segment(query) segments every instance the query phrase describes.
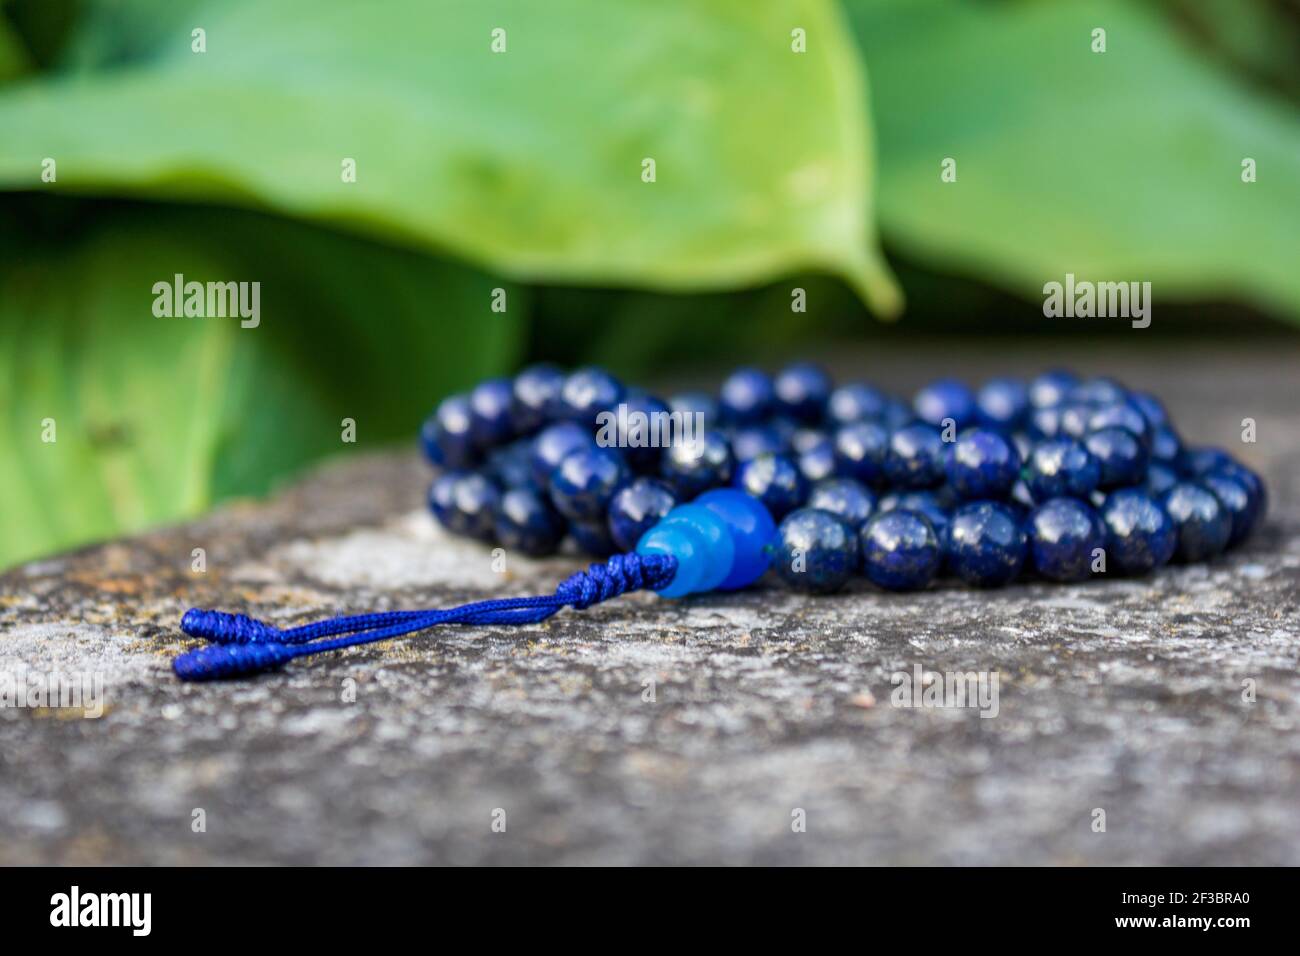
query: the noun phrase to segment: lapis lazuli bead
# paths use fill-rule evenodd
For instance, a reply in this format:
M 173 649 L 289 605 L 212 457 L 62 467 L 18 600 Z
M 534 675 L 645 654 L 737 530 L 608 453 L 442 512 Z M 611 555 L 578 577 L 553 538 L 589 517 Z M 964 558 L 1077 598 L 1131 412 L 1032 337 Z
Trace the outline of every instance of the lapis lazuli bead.
M 614 449 L 593 446 L 572 451 L 553 472 L 548 486 L 553 503 L 564 516 L 572 520 L 592 523 L 604 521 L 609 503 L 617 491 L 631 478 L 621 455 Z
M 429 503 L 434 516 L 451 532 L 490 541 L 493 536 L 496 510 L 500 497 L 500 492 L 496 485 L 484 476 L 475 472 L 449 471 L 435 479 L 429 490 Z
M 964 431 L 947 448 L 945 468 L 949 486 L 964 500 L 999 499 L 1006 496 L 1019 477 L 1021 465 L 1019 453 L 1010 440 L 997 432 L 982 427 Z
M 872 515 L 876 507 L 876 497 L 866 486 L 852 479 L 844 478 L 834 478 L 821 481 L 812 486 L 806 501 L 807 507 L 832 513 L 839 517 L 854 529 L 859 529 Z
M 532 442 L 526 438 L 489 452 L 484 467 L 484 472 L 502 488 L 531 487 L 542 487 L 537 485 L 532 467 Z
M 589 430 L 572 422 L 558 422 L 545 428 L 533 438 L 531 458 L 532 469 L 535 482 L 542 488 L 548 488 L 550 477 L 565 457 L 578 449 L 595 448 L 595 439 Z
M 1221 473 L 1228 475 L 1242 483 L 1246 488 L 1250 496 L 1250 504 L 1248 510 L 1248 529 L 1253 528 L 1264 515 L 1267 509 L 1268 493 L 1263 479 L 1255 472 L 1234 460 L 1230 463 L 1211 470 L 1210 474 Z
M 887 396 L 871 386 L 859 383 L 850 383 L 835 388 L 830 394 L 827 405 L 827 415 L 832 424 L 843 425 L 861 421 L 878 421 L 884 417 L 888 401 Z
M 798 454 L 797 463 L 800 470 L 811 484 L 833 476 L 836 471 L 836 457 L 833 443 L 828 439 L 823 439 L 814 446 Z
M 948 495 L 944 494 L 945 488 L 936 492 L 927 490 L 892 493 L 881 497 L 878 504 L 878 511 L 885 512 L 896 510 L 909 510 L 920 514 L 928 520 L 934 529 L 941 543 L 945 543 L 952 512 L 952 502 Z
M 1086 435 L 1083 445 L 1097 461 L 1100 469 L 1099 488 L 1106 490 L 1139 484 L 1146 475 L 1150 461 L 1149 451 L 1139 438 L 1127 429 L 1119 426 L 1109 426 Z
M 490 449 L 511 439 L 514 434 L 514 422 L 512 414 L 512 383 L 508 378 L 486 380 L 475 387 L 469 394 L 472 439 L 479 449 Z
M 868 485 L 877 486 L 883 483 L 885 476 L 885 462 L 890 450 L 890 434 L 884 426 L 875 422 L 863 421 L 843 426 L 837 430 L 834 436 L 834 447 L 836 471 L 841 477 L 851 478 Z
M 965 383 L 951 379 L 933 381 L 914 395 L 913 408 L 918 418 L 937 428 L 947 424 L 946 420 L 951 419 L 957 429 L 961 429 L 974 424 L 977 416 L 976 397 Z
M 745 587 L 757 580 L 767 569 L 771 560 L 770 545 L 775 535 L 775 526 L 772 516 L 759 501 L 746 493 L 733 489 L 718 488 L 707 491 L 697 498 L 695 503 L 710 509 L 726 522 L 731 532 L 734 548 L 734 558 L 731 572 L 718 587 L 722 590 L 733 590 Z
M 1108 495 L 1100 511 L 1100 516 L 1106 531 L 1106 552 L 1108 562 L 1124 574 L 1138 575 L 1147 573 L 1168 563 L 1176 546 L 1176 533 L 1171 519 L 1155 498 L 1148 492 L 1133 487 L 1115 491 Z
M 466 468 L 474 464 L 477 454 L 472 428 L 473 418 L 468 396 L 457 394 L 444 399 L 438 406 L 435 412 L 437 441 L 445 466 L 455 469 Z
M 815 424 L 822 421 L 833 385 L 829 375 L 822 367 L 813 363 L 801 362 L 789 365 L 780 371 L 773 382 L 778 410 L 785 416 L 806 424 Z
M 1151 461 L 1164 463 L 1172 467 L 1176 467 L 1182 456 L 1182 442 L 1176 431 L 1171 426 L 1165 425 L 1153 426 L 1150 453 Z
M 559 367 L 548 363 L 541 363 L 526 368 L 517 375 L 512 384 L 511 412 L 517 434 L 530 434 L 546 424 L 551 414 L 559 409 L 559 398 L 566 376 Z
M 737 462 L 744 462 L 758 457 L 764 454 L 781 454 L 787 450 L 787 444 L 781 433 L 770 424 L 744 426 L 733 431 L 730 436 L 730 442 L 734 457 Z
M 612 446 L 620 449 L 630 467 L 637 472 L 649 474 L 657 471 L 666 438 L 669 445 L 683 438 L 673 426 L 666 431 L 656 428 L 656 422 L 671 422 L 668 405 L 654 396 L 638 390 L 629 389 L 618 411 L 610 420 L 613 427 L 598 429 L 597 440 L 599 445 L 609 436 Z
M 1231 529 L 1228 545 L 1233 545 L 1244 539 L 1250 530 L 1253 519 L 1251 495 L 1245 483 L 1225 469 L 1218 469 L 1201 476 L 1198 481 L 1212 492 L 1218 499 L 1230 517 Z
M 420 432 L 420 444 L 426 460 L 437 469 L 445 467 L 447 463 L 439 443 L 439 429 L 436 414 L 430 414 L 422 424 Z
M 1060 582 L 1082 581 L 1091 576 L 1093 566 L 1104 550 L 1105 539 L 1104 528 L 1092 506 L 1076 498 L 1055 498 L 1040 504 L 1029 516 L 1026 523 L 1030 552 L 1035 570 L 1043 577 Z
M 1141 412 L 1153 430 L 1169 426 L 1169 418 L 1168 413 L 1163 404 L 1157 397 L 1147 392 L 1131 391 L 1128 396 L 1128 400 Z
M 1132 403 L 1125 401 L 1096 408 L 1090 414 L 1087 421 L 1086 433 L 1093 433 L 1109 428 L 1116 427 L 1126 429 L 1138 439 L 1149 453 L 1152 437 L 1152 430 L 1146 418 Z
M 1227 510 L 1213 493 L 1201 484 L 1190 481 L 1181 481 L 1169 489 L 1161 499 L 1161 504 L 1173 522 L 1177 537 L 1175 559 L 1182 562 L 1196 562 L 1218 555 L 1226 548 L 1232 532 L 1232 519 Z
M 860 531 L 861 560 L 865 575 L 878 586 L 891 590 L 912 590 L 925 587 L 932 581 L 941 566 L 943 554 L 937 534 L 931 524 L 919 513 L 906 510 L 895 510 L 875 515 Z
M 733 474 L 734 460 L 729 443 L 720 431 L 709 429 L 692 442 L 678 442 L 668 449 L 661 459 L 660 474 L 674 489 L 680 500 L 690 500 L 707 489 L 729 483 Z
M 758 499 L 769 511 L 778 520 L 790 511 L 803 504 L 808 492 L 808 483 L 793 461 L 785 455 L 766 454 L 737 465 L 733 479 L 733 486 Z
M 726 521 L 712 509 L 696 502 L 674 507 L 657 527 L 689 526 L 701 536 L 706 546 L 701 559 L 701 567 L 692 588 L 692 592 L 706 592 L 716 589 L 726 581 L 731 572 L 735 559 L 735 545 L 732 532 Z
M 803 507 L 791 513 L 778 525 L 773 546 L 772 567 L 787 584 L 798 590 L 813 593 L 831 593 L 842 588 L 859 566 L 859 546 L 857 533 L 838 517 L 828 512 Z
M 1153 461 L 1149 466 L 1145 479 L 1144 489 L 1153 496 L 1158 498 L 1180 480 L 1176 471 L 1165 463 Z
M 1060 496 L 1085 497 L 1097 488 L 1101 477 L 1100 465 L 1081 443 L 1072 438 L 1057 438 L 1039 441 L 1025 466 L 1025 480 L 1036 501 L 1043 501 Z
M 664 482 L 646 477 L 639 477 L 619 490 L 611 500 L 608 509 L 608 523 L 611 536 L 619 548 L 624 551 L 632 551 L 643 535 L 669 512 L 678 502 L 671 488 Z
M 939 429 L 927 423 L 917 422 L 898 429 L 891 435 L 884 467 L 887 480 L 896 487 L 904 489 L 923 489 L 938 486 L 944 482 L 945 444 Z
M 502 493 L 495 515 L 494 531 L 497 542 L 506 548 L 515 549 L 532 556 L 543 556 L 554 552 L 565 534 L 565 523 L 544 495 L 532 488 L 516 487 Z
M 1067 400 L 1098 406 L 1121 403 L 1127 401 L 1128 393 L 1122 384 L 1111 378 L 1099 376 L 1083 380 L 1068 391 Z
M 1046 408 L 1059 405 L 1079 380 L 1074 374 L 1066 370 L 1054 369 L 1043 373 L 1032 380 L 1029 386 L 1029 398 L 1031 406 L 1035 408 Z
M 597 417 L 601 412 L 614 410 L 625 397 L 626 390 L 623 384 L 606 370 L 595 367 L 584 367 L 573 372 L 566 378 L 559 395 L 560 417 L 566 418 L 593 430 L 597 427 Z
M 986 427 L 1002 431 L 1010 431 L 1021 426 L 1027 417 L 1029 409 L 1028 387 L 1017 379 L 1002 378 L 991 380 L 983 385 L 976 394 L 976 409 L 978 422 Z
M 705 429 L 712 429 L 720 423 L 720 408 L 716 398 L 704 392 L 685 392 L 673 395 L 667 400 L 671 411 L 690 416 L 697 424 L 701 423 Z
M 1179 469 L 1182 474 L 1191 477 L 1196 477 L 1222 467 L 1229 467 L 1236 464 L 1235 460 L 1223 449 L 1210 446 L 1185 448 L 1179 463 Z
M 970 584 L 987 587 L 1003 585 L 1013 580 L 1019 573 L 1026 559 L 1027 537 L 1015 512 L 1004 504 L 993 502 L 973 502 L 961 506 L 952 515 L 948 529 L 946 545 L 946 559 L 951 570 Z
M 612 537 L 607 522 L 601 520 L 587 521 L 572 520 L 568 524 L 569 534 L 583 551 L 595 556 L 604 557 L 616 553 L 619 549 Z
M 775 394 L 773 380 L 768 374 L 757 368 L 741 368 L 732 373 L 722 384 L 719 397 L 719 407 L 723 420 L 736 424 L 748 424 L 760 422 L 767 418 L 775 408 Z

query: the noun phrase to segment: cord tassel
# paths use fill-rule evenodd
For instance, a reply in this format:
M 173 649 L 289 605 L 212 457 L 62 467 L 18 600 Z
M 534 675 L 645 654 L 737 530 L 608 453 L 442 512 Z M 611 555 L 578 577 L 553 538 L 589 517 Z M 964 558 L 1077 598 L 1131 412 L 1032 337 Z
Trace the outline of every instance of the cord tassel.
M 181 680 L 202 681 L 250 674 L 277 668 L 295 658 L 385 640 L 443 624 L 512 625 L 540 623 L 567 605 L 580 610 L 631 591 L 643 589 L 663 590 L 671 584 L 677 572 L 678 560 L 670 554 L 627 554 L 614 556 L 573 575 L 560 584 L 553 595 L 489 600 L 441 610 L 386 612 L 338 617 L 283 631 L 270 624 L 245 615 L 195 608 L 186 611 L 180 626 L 187 635 L 206 638 L 216 645 L 180 654 L 173 662 L 173 670 Z

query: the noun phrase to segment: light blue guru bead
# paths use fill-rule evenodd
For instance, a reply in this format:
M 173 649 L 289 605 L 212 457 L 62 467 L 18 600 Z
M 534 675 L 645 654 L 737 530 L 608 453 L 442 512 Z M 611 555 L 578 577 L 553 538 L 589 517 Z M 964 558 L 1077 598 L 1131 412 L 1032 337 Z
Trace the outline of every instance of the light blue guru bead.
M 713 511 L 701 505 L 692 503 L 673 507 L 659 525 L 665 527 L 688 526 L 697 532 L 706 542 L 704 565 L 696 584 L 692 587 L 692 592 L 707 592 L 715 589 L 725 581 L 731 572 L 735 557 L 735 548 L 732 531 L 728 524 Z
M 708 559 L 708 543 L 704 536 L 692 526 L 684 523 L 671 525 L 661 522 L 646 532 L 638 543 L 636 553 L 643 556 L 653 554 L 673 555 L 677 561 L 676 571 L 671 582 L 656 592 L 663 597 L 680 597 L 700 590 L 699 583 L 705 573 L 705 566 Z
M 771 557 L 767 549 L 775 536 L 776 528 L 772 516 L 761 502 L 754 497 L 737 489 L 713 489 L 698 497 L 693 503 L 708 508 L 724 520 L 731 530 L 735 553 L 731 573 L 718 587 L 722 590 L 736 590 L 746 587 L 759 579 L 767 570 Z

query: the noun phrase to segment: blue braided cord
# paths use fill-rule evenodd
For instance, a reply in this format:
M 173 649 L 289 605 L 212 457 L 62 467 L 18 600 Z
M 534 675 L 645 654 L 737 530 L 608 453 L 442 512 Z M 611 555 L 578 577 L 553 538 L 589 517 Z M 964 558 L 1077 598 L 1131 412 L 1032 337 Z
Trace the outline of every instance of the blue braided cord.
M 182 628 L 189 634 L 213 639 L 219 645 L 181 654 L 174 660 L 173 669 L 182 680 L 201 681 L 272 669 L 297 657 L 371 643 L 449 623 L 480 625 L 518 625 L 542 622 L 567 605 L 580 610 L 630 591 L 646 588 L 659 590 L 668 586 L 676 573 L 677 559 L 670 555 L 618 554 L 575 574 L 560 584 L 553 595 L 495 599 L 442 610 L 387 612 L 335 618 L 284 631 L 248 616 L 191 608 L 182 618 Z

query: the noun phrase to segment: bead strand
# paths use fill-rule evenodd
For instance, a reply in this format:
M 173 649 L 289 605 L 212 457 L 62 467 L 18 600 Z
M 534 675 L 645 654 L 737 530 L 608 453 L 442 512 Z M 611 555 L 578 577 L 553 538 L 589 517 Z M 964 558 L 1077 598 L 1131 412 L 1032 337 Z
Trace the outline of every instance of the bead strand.
M 1082 581 L 1102 572 L 1141 575 L 1168 563 L 1205 561 L 1245 540 L 1266 510 L 1267 492 L 1260 477 L 1219 448 L 1185 447 L 1159 399 L 1106 378 L 1083 378 L 1055 369 L 1026 382 L 997 377 L 976 390 L 950 378 L 927 384 L 908 402 L 863 382 L 836 385 L 821 367 L 801 361 L 771 375 L 750 366 L 725 378 L 717 394 L 689 393 L 662 400 L 593 366 L 566 373 L 552 365 L 534 365 L 511 379 L 492 379 L 440 403 L 420 433 L 425 454 L 438 472 L 427 496 L 433 515 L 450 531 L 536 555 L 553 554 L 567 535 L 597 557 L 620 551 L 674 554 L 680 570 L 666 597 L 751 581 L 771 564 L 778 576 L 800 591 L 834 592 L 857 573 L 890 590 L 920 589 L 945 573 L 979 587 L 1000 586 L 1027 575 L 1058 582 Z M 762 504 L 766 520 L 736 557 L 735 528 L 717 508 L 744 508 L 716 491 L 730 486 Z M 701 422 L 703 432 L 662 447 L 654 421 L 683 422 Z M 728 583 L 716 568 L 739 562 L 746 571 Z

